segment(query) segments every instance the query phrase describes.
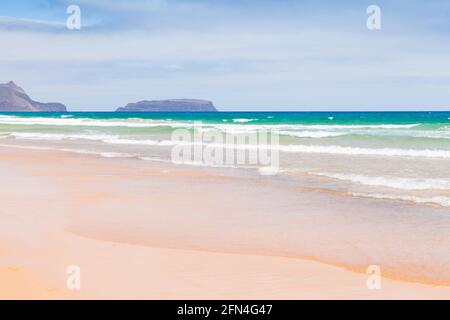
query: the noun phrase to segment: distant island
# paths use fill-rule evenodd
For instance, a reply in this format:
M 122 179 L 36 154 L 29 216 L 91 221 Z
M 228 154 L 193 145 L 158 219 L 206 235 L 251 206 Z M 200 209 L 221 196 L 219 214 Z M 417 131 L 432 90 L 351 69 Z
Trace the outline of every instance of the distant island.
M 0 84 L 0 112 L 67 112 L 66 106 L 60 103 L 43 103 L 32 100 L 25 92 L 21 87 L 17 86 L 14 82 L 10 81 L 9 83 L 4 84 Z
M 38 102 L 31 99 L 21 87 L 11 81 L 7 83 L 0 83 L 0 112 L 67 112 L 67 108 L 64 104 L 55 102 L 47 103 Z M 148 101 L 146 100 L 134 103 L 130 103 L 123 107 L 118 108 L 115 112 L 217 112 L 217 110 L 211 101 L 196 99 L 169 99 L 167 100 L 156 100 Z
M 123 107 L 117 109 L 116 112 L 217 112 L 217 110 L 211 101 L 202 100 L 194 99 L 171 99 L 167 100 L 142 101 L 135 103 L 130 103 Z

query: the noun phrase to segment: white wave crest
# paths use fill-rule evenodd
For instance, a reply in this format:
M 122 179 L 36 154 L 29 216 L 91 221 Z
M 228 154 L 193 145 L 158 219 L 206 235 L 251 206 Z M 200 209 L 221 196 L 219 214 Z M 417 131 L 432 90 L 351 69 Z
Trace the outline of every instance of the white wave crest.
M 227 131 L 232 133 L 234 130 L 250 132 L 254 132 L 260 130 L 290 131 L 307 130 L 322 130 L 331 131 L 349 129 L 349 130 L 354 129 L 408 129 L 413 128 L 419 126 L 419 124 L 406 124 L 400 125 L 392 124 L 370 125 L 338 125 L 328 124 L 324 125 L 314 124 L 309 125 L 305 124 L 208 124 L 206 125 L 222 131 Z
M 56 118 L 48 117 L 23 117 L 4 115 L 0 115 L 0 124 L 9 125 L 34 125 L 57 126 L 82 126 L 105 127 L 134 127 L 138 128 L 153 127 L 159 127 L 164 126 L 176 128 L 193 128 L 196 124 L 192 121 L 182 121 L 160 120 L 133 118 L 125 119 L 102 119 L 74 118 L 69 115 Z M 306 130 L 310 129 L 319 130 L 350 129 L 409 129 L 420 125 L 418 124 L 400 124 L 360 125 L 326 125 L 288 124 L 280 124 L 262 125 L 256 124 L 252 125 L 240 124 L 221 124 L 205 123 L 201 126 L 208 126 L 222 130 L 232 130 L 237 129 L 249 131 L 262 130 Z M 233 119 L 233 122 L 242 123 L 253 121 L 258 119 Z
M 450 150 L 426 149 L 407 149 L 385 148 L 370 148 L 348 147 L 333 145 L 328 146 L 310 145 L 287 145 L 285 146 L 280 146 L 279 149 L 281 151 L 295 153 L 308 153 L 331 154 L 338 155 L 361 156 L 370 156 L 393 157 L 413 157 L 436 158 L 443 158 L 447 159 L 450 158 Z
M 54 141 L 63 140 L 88 140 L 101 141 L 113 137 L 109 135 L 94 134 L 88 135 L 90 134 L 77 134 L 47 133 L 38 133 L 16 132 L 12 132 L 7 135 L 18 139 L 41 140 L 56 140 Z
M 295 137 L 304 138 L 320 138 L 335 137 L 342 136 L 347 134 L 349 133 L 341 132 L 320 131 L 279 131 L 278 133 L 281 135 L 291 136 Z
M 281 152 L 296 153 L 313 153 L 338 155 L 361 156 L 403 157 L 412 157 L 439 158 L 450 159 L 450 150 L 428 149 L 411 149 L 389 148 L 370 148 L 350 147 L 335 145 L 329 145 L 325 146 L 317 145 L 238 145 L 214 144 L 202 143 L 207 146 L 227 148 L 246 149 L 265 149 L 276 150 Z M 113 144 L 145 145 L 164 146 L 173 146 L 181 143 L 180 142 L 168 140 L 159 141 L 148 139 L 142 139 L 122 138 L 118 136 L 110 135 L 65 134 L 28 133 L 18 133 L 14 132 L 9 134 L 14 137 L 25 139 L 61 140 L 66 139 L 76 139 L 97 140 Z M 198 142 L 181 142 L 184 144 L 190 144 L 194 145 Z
M 26 118 L 22 117 L 6 116 L 0 115 L 0 124 L 7 125 L 26 125 L 24 126 L 32 125 L 55 126 L 79 126 L 102 127 L 129 127 L 134 128 L 165 127 L 181 128 L 185 127 L 189 128 L 194 126 L 192 123 L 165 121 L 163 120 L 159 121 L 148 119 L 131 119 L 121 120 L 115 119 L 107 120 L 80 118 L 77 119 L 73 118 L 56 118 L 34 117 Z
M 73 153 L 79 154 L 94 155 L 100 156 L 106 158 L 138 158 L 137 154 L 126 153 L 114 152 L 106 152 L 87 150 L 82 149 L 62 148 L 49 147 L 31 146 L 14 145 L 4 144 L 0 144 L 0 147 L 12 148 L 28 150 L 47 151 L 55 151 Z
M 239 118 L 237 119 L 232 119 L 233 122 L 238 123 L 246 123 L 258 120 L 259 119 L 251 119 L 243 118 Z
M 340 180 L 348 181 L 370 186 L 383 187 L 405 190 L 450 190 L 450 181 L 442 179 L 423 179 L 413 178 L 391 177 L 376 177 L 356 174 L 326 173 L 319 172 L 315 173 L 309 173 L 314 175 L 327 177 Z
M 351 193 L 352 196 L 359 197 L 379 199 L 396 200 L 418 203 L 421 204 L 436 204 L 445 207 L 450 207 L 450 197 L 439 196 L 433 197 L 422 197 L 403 195 L 396 195 L 380 194 L 374 193 L 376 194 L 358 193 Z

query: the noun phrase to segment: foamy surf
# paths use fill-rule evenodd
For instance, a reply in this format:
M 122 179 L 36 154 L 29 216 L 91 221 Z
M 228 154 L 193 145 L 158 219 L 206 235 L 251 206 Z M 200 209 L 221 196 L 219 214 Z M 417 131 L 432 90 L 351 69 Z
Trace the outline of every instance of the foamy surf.
M 360 156 L 394 157 L 408 157 L 435 158 L 450 159 L 450 150 L 414 149 L 384 148 L 366 148 L 352 147 L 333 145 L 324 146 L 316 145 L 289 145 L 287 146 L 280 146 L 279 149 L 281 151 L 295 153 L 309 153 L 326 154 L 337 155 Z
M 421 204 L 438 205 L 444 207 L 450 207 L 450 197 L 439 196 L 433 197 L 421 197 L 406 195 L 398 195 L 382 194 L 376 193 L 372 194 L 366 193 L 351 193 L 352 196 L 366 198 L 370 198 L 384 200 L 395 200 Z
M 378 129 L 411 129 L 420 126 L 420 124 L 404 124 L 398 125 L 394 124 L 366 125 L 349 125 L 327 124 L 263 124 L 265 123 L 257 124 L 223 124 L 204 123 L 205 126 L 217 129 L 223 131 L 227 131 L 232 132 L 236 130 L 248 132 L 254 132 L 260 130 L 288 131 L 315 130 L 323 130 L 331 132 L 338 130 L 342 131 L 343 130 Z
M 346 135 L 349 133 L 344 132 L 340 132 L 320 131 L 279 131 L 278 134 L 286 136 L 289 136 L 301 138 L 320 138 L 337 137 Z
M 361 184 L 369 186 L 385 187 L 403 190 L 450 190 L 450 181 L 442 179 L 435 179 L 392 177 L 377 177 L 358 174 L 329 173 L 313 172 L 309 174 L 320 176 Z
M 234 148 L 242 150 L 262 149 L 275 150 L 282 152 L 293 153 L 311 153 L 336 155 L 359 156 L 406 157 L 437 158 L 450 159 L 450 150 L 414 149 L 386 148 L 364 148 L 333 145 L 253 145 L 225 144 L 193 142 L 180 142 L 169 140 L 159 140 L 136 138 L 122 138 L 116 135 L 62 134 L 32 133 L 19 133 L 13 132 L 8 134 L 18 139 L 47 140 L 62 140 L 66 139 L 95 140 L 110 144 L 135 145 L 160 146 L 164 147 L 182 144 L 195 145 L 200 145 L 222 148 Z
M 258 120 L 259 119 L 249 119 L 243 118 L 239 118 L 237 119 L 232 119 L 233 122 L 238 123 L 246 123 Z
M 70 153 L 80 154 L 91 155 L 99 156 L 105 158 L 138 158 L 137 154 L 126 153 L 116 152 L 106 152 L 96 151 L 81 149 L 66 148 L 48 147 L 32 146 L 18 145 L 0 144 L 0 147 L 11 148 L 22 149 L 26 150 L 47 151 L 65 152 Z
M 0 115 L 0 124 L 7 125 L 34 125 L 57 126 L 81 126 L 104 127 L 123 127 L 140 128 L 164 126 L 179 128 L 186 127 L 190 128 L 194 127 L 200 123 L 193 120 L 188 120 L 182 121 L 133 118 L 128 118 L 120 119 L 116 118 L 106 119 L 82 118 L 76 118 L 72 115 L 64 115 L 56 117 L 25 117 L 4 115 Z M 223 130 L 232 130 L 236 129 L 253 131 L 254 130 L 303 130 L 307 129 L 322 130 L 362 129 L 410 129 L 418 126 L 421 124 L 379 124 L 375 125 L 369 124 L 340 125 L 336 124 L 245 124 L 259 119 L 252 119 L 238 118 L 231 120 L 236 124 L 224 124 L 222 119 L 222 124 L 209 122 L 203 123 L 201 125 Z
M 444 195 L 449 190 L 450 162 L 450 125 L 447 114 L 413 113 L 354 113 L 222 113 L 202 115 L 194 113 L 188 114 L 161 114 L 70 113 L 66 114 L 0 114 L 0 140 L 8 144 L 20 144 L 82 154 L 95 155 L 107 158 L 127 158 L 171 162 L 171 148 L 178 146 L 213 148 L 225 150 L 251 150 L 276 151 L 280 158 L 278 174 L 273 179 L 282 176 L 284 171 L 299 170 L 312 172 L 334 180 L 325 182 L 329 186 L 341 190 L 351 184 L 352 191 L 371 193 L 375 191 L 388 194 L 402 191 L 405 196 L 418 196 L 418 191 L 423 191 L 427 197 Z M 171 138 L 174 131 L 179 129 L 184 130 L 191 134 L 216 133 L 233 135 L 236 139 L 233 144 L 226 140 L 190 141 L 177 141 Z M 279 144 L 270 145 L 266 142 L 258 144 L 244 144 L 237 137 L 262 132 L 279 134 Z M 255 171 L 261 175 L 272 175 L 271 168 L 238 164 L 239 168 Z M 192 162 L 185 165 L 209 167 L 207 162 Z M 434 173 L 427 175 L 431 167 Z M 300 175 L 294 179 L 303 179 Z
M 114 136 L 103 134 L 62 134 L 64 133 L 59 134 L 51 133 L 38 133 L 16 132 L 12 132 L 7 134 L 7 136 L 13 137 L 17 139 L 42 140 L 58 141 L 63 140 L 86 140 L 101 141 L 109 139 L 114 138 Z
M 115 119 L 106 119 L 98 120 L 94 119 L 66 117 L 54 118 L 34 117 L 24 118 L 12 116 L 8 116 L 0 115 L 0 124 L 5 125 L 13 125 L 34 126 L 38 125 L 45 126 L 72 126 L 95 127 L 119 127 L 140 128 L 163 127 L 181 128 L 186 127 L 193 127 L 193 124 L 181 122 L 175 122 L 162 120 L 140 119 L 125 119 L 121 120 Z

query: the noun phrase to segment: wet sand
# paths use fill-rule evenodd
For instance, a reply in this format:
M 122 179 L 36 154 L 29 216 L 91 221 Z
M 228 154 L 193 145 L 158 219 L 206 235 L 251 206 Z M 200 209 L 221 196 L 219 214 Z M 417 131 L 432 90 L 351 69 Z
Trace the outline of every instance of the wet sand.
M 428 246 L 420 246 L 420 237 L 428 239 L 428 229 L 417 228 L 416 239 L 405 240 L 401 235 L 408 230 L 400 230 L 396 237 L 390 239 L 398 227 L 379 239 L 374 236 L 388 227 L 375 220 L 377 230 L 370 232 L 366 219 L 374 212 L 363 211 L 359 222 L 345 210 L 357 205 L 392 211 L 396 203 L 344 199 L 338 194 L 300 189 L 250 175 L 237 178 L 219 171 L 145 163 L 134 160 L 105 159 L 93 156 L 2 147 L 0 151 L 0 174 L 2 178 L 0 217 L 0 299 L 22 298 L 31 299 L 117 298 L 156 299 L 320 299 L 440 298 L 450 299 L 450 289 L 445 272 L 448 260 L 445 254 L 448 243 L 444 230 L 437 231 L 433 242 L 437 247 L 422 258 L 431 261 L 430 265 L 421 265 L 420 254 L 416 256 L 412 252 L 426 252 Z M 365 267 L 379 260 L 383 274 L 381 290 L 367 290 Z M 66 268 L 74 264 L 81 268 L 81 290 L 68 290 Z M 445 222 L 444 210 L 427 208 L 427 212 Z M 411 207 L 411 214 L 420 216 L 422 206 Z M 340 213 L 332 216 L 311 214 L 327 211 Z M 391 223 L 400 225 L 405 217 L 397 216 Z M 391 258 L 399 251 L 405 253 L 401 260 Z M 360 232 L 353 231 L 360 224 Z M 325 216 L 330 222 L 324 225 Z

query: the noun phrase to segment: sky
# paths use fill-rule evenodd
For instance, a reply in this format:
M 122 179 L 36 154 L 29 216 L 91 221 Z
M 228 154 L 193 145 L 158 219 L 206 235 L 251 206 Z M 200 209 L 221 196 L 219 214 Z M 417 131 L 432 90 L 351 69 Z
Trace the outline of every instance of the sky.
M 450 1 L 444 0 L 382 0 L 321 0 L 115 0 L 7 0 L 0 3 L 0 82 L 15 81 L 35 100 L 45 102 L 63 102 L 71 110 L 113 110 L 128 103 L 143 100 L 178 98 L 194 98 L 211 100 L 222 111 L 426 110 L 450 110 Z M 67 9 L 72 4 L 81 8 L 81 30 L 70 30 L 66 27 Z M 369 16 L 366 11 L 371 4 L 381 8 L 381 30 L 368 30 L 366 23 Z

